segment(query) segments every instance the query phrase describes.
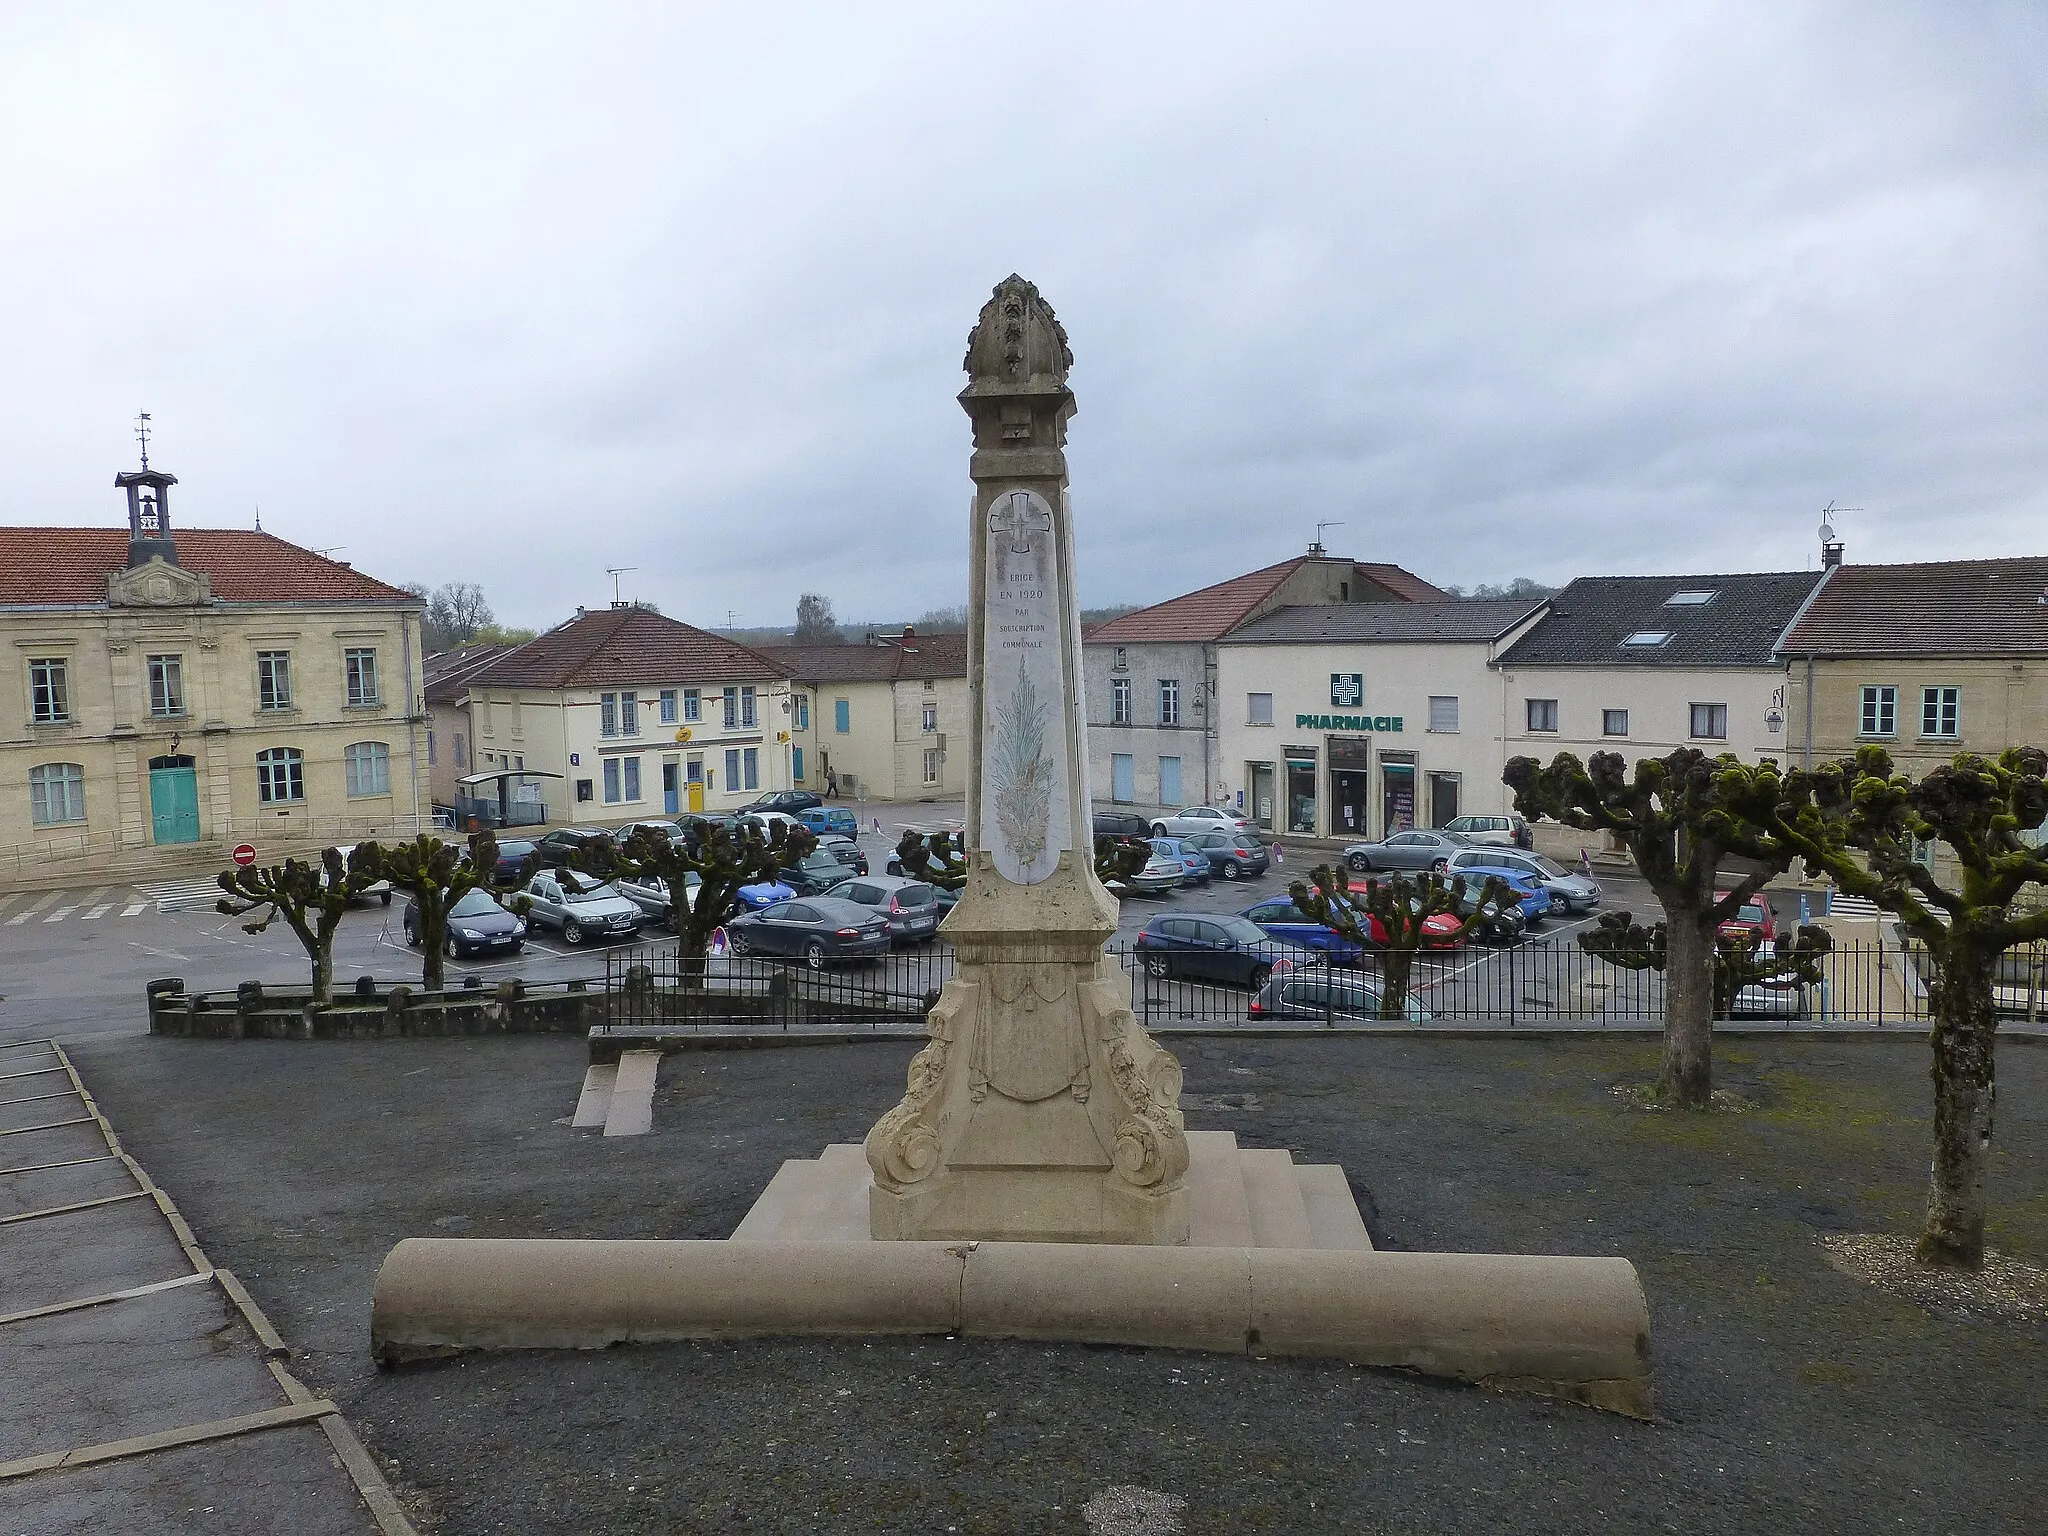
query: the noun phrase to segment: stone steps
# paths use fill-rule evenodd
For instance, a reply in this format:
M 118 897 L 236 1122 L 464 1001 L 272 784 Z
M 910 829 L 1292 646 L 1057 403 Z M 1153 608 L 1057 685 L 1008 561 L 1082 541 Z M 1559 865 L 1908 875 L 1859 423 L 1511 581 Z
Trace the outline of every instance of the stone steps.
M 1239 1148 L 1234 1133 L 1222 1131 L 1188 1132 L 1191 1217 L 1190 1247 L 1371 1250 L 1372 1243 L 1339 1165 L 1296 1165 L 1287 1150 Z M 731 1236 L 738 1242 L 857 1242 L 869 1239 L 868 1202 L 871 1174 L 860 1144 L 833 1144 L 817 1159 L 786 1160 Z

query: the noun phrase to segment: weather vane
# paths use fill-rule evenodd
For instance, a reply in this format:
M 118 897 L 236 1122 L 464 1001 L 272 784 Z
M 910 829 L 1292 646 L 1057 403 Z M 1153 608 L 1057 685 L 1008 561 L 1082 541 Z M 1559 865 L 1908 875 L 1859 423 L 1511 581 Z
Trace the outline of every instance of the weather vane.
M 136 433 L 141 445 L 141 466 L 144 471 L 148 469 L 147 451 L 150 432 L 150 414 L 146 412 L 138 413 Z

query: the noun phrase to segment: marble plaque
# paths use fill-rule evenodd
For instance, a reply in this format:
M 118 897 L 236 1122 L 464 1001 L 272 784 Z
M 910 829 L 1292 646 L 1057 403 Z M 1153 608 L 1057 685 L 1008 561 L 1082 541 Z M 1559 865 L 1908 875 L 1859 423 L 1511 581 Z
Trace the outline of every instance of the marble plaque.
M 1052 511 L 1043 497 L 1028 489 L 1002 492 L 989 509 L 984 557 L 983 670 L 984 713 L 980 789 L 980 846 L 990 851 L 997 871 L 1014 884 L 1037 884 L 1052 875 L 1060 853 L 1072 847 L 1068 692 L 1059 597 L 1061 584 Z

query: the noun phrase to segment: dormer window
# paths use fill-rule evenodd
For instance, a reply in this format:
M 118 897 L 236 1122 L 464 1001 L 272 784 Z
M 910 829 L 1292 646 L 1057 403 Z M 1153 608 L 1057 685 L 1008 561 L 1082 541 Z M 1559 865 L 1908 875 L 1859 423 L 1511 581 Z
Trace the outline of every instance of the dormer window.
M 1626 637 L 1622 643 L 1625 647 L 1638 648 L 1652 648 L 1659 647 L 1667 643 L 1671 637 L 1670 632 L 1647 630 L 1633 633 Z
M 1675 592 L 1665 600 L 1665 606 L 1702 606 L 1714 601 L 1719 594 L 1717 589 L 1690 589 Z

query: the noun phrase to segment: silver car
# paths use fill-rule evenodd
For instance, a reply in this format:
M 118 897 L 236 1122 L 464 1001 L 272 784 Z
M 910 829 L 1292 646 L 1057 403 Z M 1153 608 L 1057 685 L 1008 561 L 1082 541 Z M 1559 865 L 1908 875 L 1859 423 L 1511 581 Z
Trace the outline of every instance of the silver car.
M 1361 843 L 1348 846 L 1344 851 L 1345 862 L 1351 870 L 1363 872 L 1397 870 L 1445 870 L 1455 856 L 1473 846 L 1470 840 L 1457 833 L 1427 830 L 1404 830 L 1396 832 L 1377 843 Z
M 1258 829 L 1252 821 L 1231 811 L 1205 806 L 1191 806 L 1153 820 L 1151 834 L 1160 837 L 1183 837 L 1199 832 L 1219 832 L 1256 837 Z
M 593 937 L 631 938 L 648 918 L 645 910 L 608 883 L 598 882 L 567 870 L 548 870 L 534 876 L 520 893 L 529 904 L 527 914 L 530 924 L 558 929 L 565 944 L 578 945 Z
M 1158 894 L 1177 888 L 1188 881 L 1185 861 L 1179 853 L 1162 851 L 1158 846 L 1148 845 L 1149 859 L 1142 869 L 1126 878 L 1125 883 L 1132 892 L 1142 894 Z
M 668 884 L 662 877 L 650 875 L 618 878 L 614 883 L 617 892 L 640 908 L 652 922 L 660 922 L 670 915 L 670 896 Z M 692 870 L 686 877 L 683 904 L 686 911 L 693 905 L 696 893 L 702 882 L 699 874 Z
M 1544 856 L 1510 848 L 1488 847 L 1455 854 L 1450 860 L 1449 873 L 1455 876 L 1461 869 L 1476 867 L 1511 869 L 1527 875 L 1544 886 L 1555 906 L 1568 913 L 1587 912 L 1598 906 L 1603 894 L 1598 882 L 1584 873 L 1569 870 Z

